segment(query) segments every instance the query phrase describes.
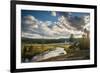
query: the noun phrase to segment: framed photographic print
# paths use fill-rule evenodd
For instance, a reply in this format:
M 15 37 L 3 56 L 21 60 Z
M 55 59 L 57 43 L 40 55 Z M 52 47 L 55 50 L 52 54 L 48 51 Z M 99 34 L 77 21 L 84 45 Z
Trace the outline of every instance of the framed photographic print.
M 92 5 L 84 5 L 70 4 L 52 3 L 38 2 L 18 1 L 11 1 L 11 72 L 21 72 L 34 71 L 51 70 L 66 69 L 83 68 L 96 67 L 97 65 L 97 7 Z

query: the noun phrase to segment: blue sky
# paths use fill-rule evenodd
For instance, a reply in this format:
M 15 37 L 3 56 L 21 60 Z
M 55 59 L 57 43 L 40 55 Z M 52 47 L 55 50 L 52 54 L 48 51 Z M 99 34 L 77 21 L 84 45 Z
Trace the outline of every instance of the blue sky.
M 44 11 L 30 10 L 21 10 L 21 14 L 22 18 L 25 16 L 31 15 L 35 17 L 37 19 L 41 21 L 50 21 L 54 22 L 58 21 L 58 17 L 63 15 L 66 16 L 69 14 L 67 13 L 71 13 L 72 18 L 73 17 L 76 16 L 80 17 L 85 15 L 89 15 L 89 13 L 85 13 L 73 12 L 56 12 L 56 16 L 52 16 L 51 11 Z
M 51 11 L 39 11 L 27 10 L 22 10 L 22 15 L 21 13 L 22 17 L 24 16 L 31 15 L 35 17 L 37 19 L 41 21 L 48 21 L 46 20 L 51 21 L 57 21 L 58 20 L 58 16 L 55 17 L 51 15 Z

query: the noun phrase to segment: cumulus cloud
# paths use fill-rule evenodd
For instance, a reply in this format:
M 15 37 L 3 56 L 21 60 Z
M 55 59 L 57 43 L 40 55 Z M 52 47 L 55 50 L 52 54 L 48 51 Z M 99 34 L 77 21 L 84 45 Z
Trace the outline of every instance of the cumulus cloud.
M 86 25 L 82 26 L 77 25 L 81 28 L 83 28 L 79 30 L 76 26 L 75 28 L 76 25 L 73 26 L 74 19 L 73 21 L 72 21 L 63 16 L 62 16 L 58 18 L 58 22 L 46 21 L 41 21 L 35 18 L 34 16 L 28 15 L 29 16 L 25 16 L 22 18 L 22 22 L 21 26 L 22 24 L 21 30 L 22 28 L 22 37 L 31 38 L 44 38 L 42 37 L 47 38 L 62 38 L 60 37 L 65 38 L 70 36 L 70 34 L 74 34 L 77 38 L 78 37 L 82 34 L 85 33 L 81 30 L 86 28 L 89 29 L 88 26 L 89 28 L 89 24 L 84 24 Z
M 56 16 L 56 12 L 54 11 L 52 11 L 51 14 L 52 16 Z

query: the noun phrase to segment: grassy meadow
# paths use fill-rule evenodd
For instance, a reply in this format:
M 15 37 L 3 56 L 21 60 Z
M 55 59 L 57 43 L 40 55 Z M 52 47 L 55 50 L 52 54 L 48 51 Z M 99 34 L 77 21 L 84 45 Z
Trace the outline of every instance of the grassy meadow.
M 90 58 L 89 53 L 90 55 L 89 40 L 87 39 L 83 39 L 81 38 L 73 41 L 73 42 L 78 41 L 79 43 L 77 46 L 75 42 L 74 44 L 72 43 L 67 43 L 63 42 L 66 40 L 64 39 L 57 39 L 59 40 L 51 39 L 53 40 L 49 39 L 24 39 L 26 38 L 22 39 L 21 51 L 22 57 L 21 55 L 22 59 L 22 62 L 24 62 L 25 58 L 28 58 L 29 60 L 33 59 L 31 58 L 42 53 L 44 53 L 44 52 L 49 50 L 50 51 L 57 47 L 59 47 L 64 48 L 64 49 L 67 53 L 67 55 L 63 56 L 56 57 L 45 60 L 43 61 L 52 61 L 67 60 L 78 60 L 83 59 L 81 60 L 88 59 Z

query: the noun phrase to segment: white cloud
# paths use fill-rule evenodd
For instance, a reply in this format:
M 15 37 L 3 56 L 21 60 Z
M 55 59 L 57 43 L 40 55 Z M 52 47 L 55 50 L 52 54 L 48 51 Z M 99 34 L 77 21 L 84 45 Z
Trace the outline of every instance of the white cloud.
M 58 19 L 59 21 L 58 22 L 46 21 L 45 22 L 41 21 L 40 21 L 33 16 L 29 15 L 30 16 L 25 16 L 22 20 L 22 37 L 33 38 L 67 38 L 71 35 L 69 34 L 74 34 L 74 36 L 79 37 L 81 36 L 81 34 L 85 33 L 80 30 L 78 30 L 74 27 L 70 25 L 70 21 L 69 23 L 66 18 L 63 16 L 62 16 Z M 50 27 L 51 26 L 53 27 Z M 85 26 L 84 27 L 85 29 Z
M 71 26 L 70 24 L 71 24 L 68 20 L 68 19 L 63 16 L 62 16 L 59 18 L 58 19 L 61 25 L 61 27 L 71 30 L 76 30 L 76 28 Z
M 43 38 L 38 34 L 28 33 L 26 32 L 22 32 L 22 37 L 31 38 L 36 38 L 34 37 Z
M 56 16 L 56 12 L 54 11 L 52 11 L 51 14 L 52 16 Z

